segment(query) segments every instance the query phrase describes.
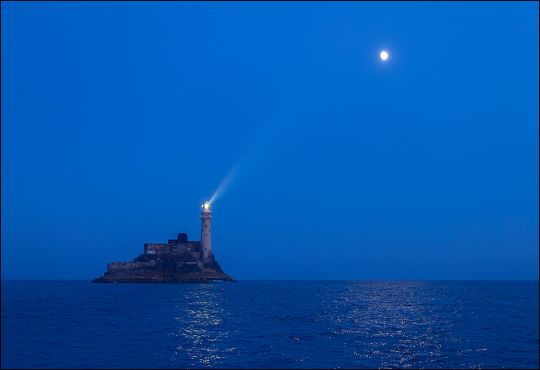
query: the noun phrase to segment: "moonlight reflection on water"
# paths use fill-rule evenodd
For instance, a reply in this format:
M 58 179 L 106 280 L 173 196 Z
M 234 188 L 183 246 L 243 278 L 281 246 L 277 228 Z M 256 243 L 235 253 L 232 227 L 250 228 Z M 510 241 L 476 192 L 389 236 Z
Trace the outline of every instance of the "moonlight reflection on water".
M 175 319 L 178 323 L 178 330 L 176 334 L 178 338 L 178 344 L 172 357 L 172 366 L 209 367 L 218 364 L 224 357 L 221 352 L 230 352 L 235 348 L 223 348 L 222 343 L 227 340 L 228 332 L 223 324 L 223 319 L 225 312 L 221 304 L 220 292 L 212 285 L 203 284 L 194 286 L 194 289 L 185 292 L 180 299 L 185 303 L 178 306 L 178 315 Z
M 2 363 L 2 367 L 127 368 L 370 368 L 398 367 L 429 368 L 478 368 L 483 367 L 534 368 L 538 366 L 538 282 L 487 282 L 437 281 L 433 282 L 323 281 L 243 281 L 236 283 L 187 284 L 89 284 L 85 282 L 2 282 L 2 340 Z
M 494 350 L 500 338 L 491 338 L 482 336 L 498 331 L 500 336 L 508 335 L 507 328 L 489 318 L 490 304 L 498 305 L 494 298 L 501 287 L 489 284 L 448 282 L 265 282 L 194 286 L 180 295 L 176 319 L 178 327 L 176 335 L 177 343 L 171 365 L 178 367 L 229 367 L 234 366 L 310 368 L 315 367 L 482 367 L 497 363 L 491 356 L 502 356 L 501 349 Z M 500 311 L 495 316 L 501 319 L 504 315 Z M 538 358 L 533 354 L 530 358 L 532 363 Z

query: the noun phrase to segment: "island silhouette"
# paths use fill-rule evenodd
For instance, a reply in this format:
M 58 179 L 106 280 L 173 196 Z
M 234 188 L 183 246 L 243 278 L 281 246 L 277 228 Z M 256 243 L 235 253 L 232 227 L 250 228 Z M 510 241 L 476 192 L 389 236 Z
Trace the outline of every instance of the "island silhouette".
M 215 280 L 228 281 L 234 281 L 232 277 L 224 273 L 221 267 L 214 257 L 211 244 L 211 224 L 212 216 L 211 203 L 207 201 L 201 207 L 201 241 L 189 241 L 186 233 L 179 233 L 176 239 L 169 239 L 167 243 L 144 243 L 144 253 L 129 262 L 113 262 L 108 264 L 107 270 L 102 276 L 91 281 L 94 283 L 172 283 L 195 282 L 207 282 Z

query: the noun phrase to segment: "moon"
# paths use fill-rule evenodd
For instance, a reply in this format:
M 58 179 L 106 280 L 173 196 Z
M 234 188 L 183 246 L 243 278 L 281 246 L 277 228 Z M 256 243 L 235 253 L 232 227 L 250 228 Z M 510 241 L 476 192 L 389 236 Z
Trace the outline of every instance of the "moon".
M 388 51 L 384 50 L 382 50 L 379 55 L 380 59 L 383 61 L 387 61 L 389 57 L 389 55 Z

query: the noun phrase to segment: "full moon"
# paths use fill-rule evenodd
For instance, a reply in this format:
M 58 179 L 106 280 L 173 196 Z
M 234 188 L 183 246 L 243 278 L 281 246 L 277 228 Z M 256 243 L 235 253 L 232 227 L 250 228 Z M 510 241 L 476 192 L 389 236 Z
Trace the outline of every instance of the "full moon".
M 382 61 L 386 61 L 389 57 L 389 53 L 386 51 L 384 50 L 380 52 L 380 58 Z

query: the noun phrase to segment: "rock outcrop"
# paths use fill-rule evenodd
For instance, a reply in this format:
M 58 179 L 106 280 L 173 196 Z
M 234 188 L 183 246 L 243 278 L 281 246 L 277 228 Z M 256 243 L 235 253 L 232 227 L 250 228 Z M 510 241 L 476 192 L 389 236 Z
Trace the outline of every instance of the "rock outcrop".
M 92 283 L 169 283 L 208 282 L 213 280 L 234 281 L 232 277 L 224 273 L 213 255 L 205 263 L 202 258 L 201 245 L 199 241 L 188 241 L 186 233 L 179 233 L 177 239 L 172 239 L 165 243 L 145 243 L 143 253 L 130 262 L 115 262 L 108 264 L 107 270 L 102 277 L 94 279 Z

